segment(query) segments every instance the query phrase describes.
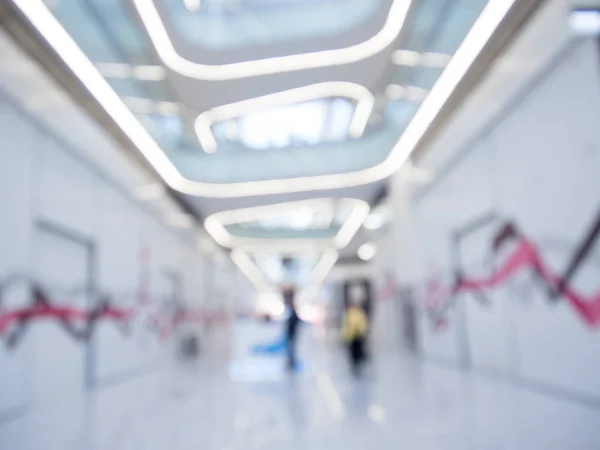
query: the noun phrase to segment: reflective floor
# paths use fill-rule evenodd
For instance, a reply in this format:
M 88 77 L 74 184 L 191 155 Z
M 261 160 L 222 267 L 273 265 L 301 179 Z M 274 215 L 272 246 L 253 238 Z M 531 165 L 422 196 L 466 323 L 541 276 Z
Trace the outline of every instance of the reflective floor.
M 338 350 L 330 348 L 305 356 L 305 371 L 292 377 L 285 376 L 279 358 L 235 357 L 232 363 L 210 356 L 195 364 L 169 364 L 164 368 L 108 386 L 84 398 L 67 398 L 0 424 L 0 449 L 5 450 L 110 450 L 165 450 L 336 449 L 498 450 L 503 449 L 550 450 L 554 449 L 595 450 L 600 449 L 600 409 L 541 393 L 503 381 L 462 372 L 453 368 L 392 353 L 376 355 L 368 373 L 358 382 L 349 376 L 343 355 Z

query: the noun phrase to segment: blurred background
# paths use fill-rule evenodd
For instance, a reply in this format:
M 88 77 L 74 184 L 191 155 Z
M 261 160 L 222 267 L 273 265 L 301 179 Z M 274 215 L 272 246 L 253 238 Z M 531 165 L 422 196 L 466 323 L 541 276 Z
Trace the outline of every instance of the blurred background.
M 198 449 L 363 449 L 367 447 L 475 450 L 599 449 L 600 443 L 600 114 L 600 0 L 1 0 L 0 5 L 0 361 L 0 446 L 2 450 Z

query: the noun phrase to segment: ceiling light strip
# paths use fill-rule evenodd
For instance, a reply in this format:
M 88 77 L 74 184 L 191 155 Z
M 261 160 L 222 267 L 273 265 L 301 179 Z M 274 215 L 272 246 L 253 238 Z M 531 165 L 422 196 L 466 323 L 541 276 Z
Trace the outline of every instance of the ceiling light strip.
M 370 210 L 370 206 L 365 202 L 357 203 L 350 216 L 344 224 L 334 239 L 334 246 L 339 249 L 341 249 L 347 246 L 360 228 L 369 214 Z
M 392 44 L 403 28 L 412 0 L 394 0 L 390 8 L 383 27 L 372 37 L 358 44 L 343 48 L 232 63 L 217 65 L 210 65 L 193 62 L 180 55 L 175 48 L 154 0 L 132 0 L 135 8 L 158 55 L 165 65 L 175 72 L 187 77 L 204 80 L 219 81 L 326 67 L 353 63 L 367 58 L 380 52 Z
M 334 266 L 338 259 L 339 255 L 338 250 L 330 249 L 325 251 L 323 255 L 317 264 L 313 272 L 313 278 L 311 282 L 311 286 L 319 287 L 322 285 Z
M 204 112 L 197 117 L 194 124 L 195 131 L 202 148 L 208 153 L 214 153 L 217 148 L 217 143 L 211 128 L 215 123 L 236 118 L 264 108 L 278 107 L 325 98 L 332 98 L 341 97 L 356 100 L 356 105 L 349 128 L 350 137 L 359 138 L 363 134 L 374 106 L 374 96 L 368 89 L 355 83 L 347 82 L 324 82 L 254 98 L 217 107 Z
M 236 249 L 231 252 L 230 257 L 244 275 L 253 285 L 258 290 L 263 290 L 267 289 L 269 285 L 264 279 L 260 270 L 245 251 L 240 249 Z
M 261 270 L 244 249 L 236 249 L 231 252 L 231 258 L 241 271 L 254 286 L 258 291 L 263 291 L 275 288 L 269 285 L 264 278 Z M 312 271 L 310 283 L 306 286 L 306 290 L 316 291 L 324 282 L 339 258 L 339 254 L 337 250 L 329 248 L 325 250 Z M 299 253 L 303 253 L 301 250 Z
M 295 249 L 304 249 L 311 248 L 315 249 L 332 248 L 342 249 L 348 245 L 369 214 L 370 206 L 362 200 L 350 198 L 340 198 L 340 202 L 353 203 L 353 210 L 334 238 L 325 239 L 311 238 L 278 239 L 274 238 L 252 238 L 235 236 L 227 231 L 226 225 L 263 219 L 273 217 L 300 206 L 312 205 L 316 208 L 329 199 L 318 199 L 297 201 L 219 212 L 206 217 L 204 224 L 207 231 L 216 242 L 225 247 L 232 248 L 256 249 L 264 248 L 275 249 L 279 251 L 289 251 Z
M 68 66 L 79 80 L 81 80 L 91 94 L 131 140 L 164 180 L 175 189 L 184 188 L 186 180 L 117 94 L 102 76 L 97 69 L 53 15 L 46 5 L 40 0 L 12 0 L 32 24 L 42 35 Z
M 122 101 L 41 0 L 11 0 L 22 12 L 87 88 L 92 95 L 113 119 L 170 187 L 185 194 L 218 198 L 225 198 L 344 188 L 375 182 L 386 178 L 396 172 L 408 158 L 455 89 L 517 0 L 489 0 L 486 6 L 427 97 L 385 160 L 378 165 L 349 173 L 234 183 L 206 183 L 185 178 Z

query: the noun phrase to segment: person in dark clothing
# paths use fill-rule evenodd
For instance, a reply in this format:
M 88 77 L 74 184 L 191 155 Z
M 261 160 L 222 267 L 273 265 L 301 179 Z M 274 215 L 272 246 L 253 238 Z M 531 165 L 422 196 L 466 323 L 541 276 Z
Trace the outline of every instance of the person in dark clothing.
M 284 300 L 289 313 L 285 326 L 287 343 L 287 367 L 289 371 L 293 371 L 297 368 L 296 349 L 296 342 L 299 328 L 301 321 L 297 313 L 295 306 L 295 292 L 293 288 L 285 288 L 283 294 Z

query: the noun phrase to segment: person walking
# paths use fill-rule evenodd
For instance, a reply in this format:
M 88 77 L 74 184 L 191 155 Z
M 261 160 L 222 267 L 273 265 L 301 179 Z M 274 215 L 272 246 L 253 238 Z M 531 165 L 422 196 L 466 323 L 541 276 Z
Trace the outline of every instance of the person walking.
M 352 373 L 356 376 L 359 376 L 366 356 L 365 349 L 365 340 L 368 329 L 368 324 L 367 317 L 360 303 L 356 300 L 351 302 L 344 315 L 343 322 L 343 338 L 346 344 L 349 356 Z
M 297 369 L 296 346 L 298 331 L 301 321 L 296 311 L 295 298 L 295 291 L 293 287 L 286 287 L 283 291 L 283 295 L 284 301 L 288 309 L 288 316 L 285 323 L 285 329 L 287 345 L 287 367 L 288 371 L 292 372 Z

